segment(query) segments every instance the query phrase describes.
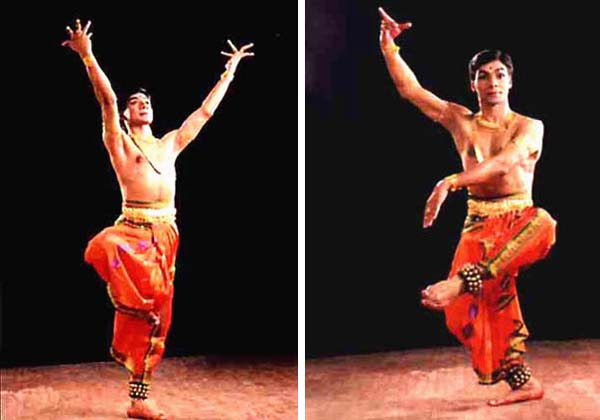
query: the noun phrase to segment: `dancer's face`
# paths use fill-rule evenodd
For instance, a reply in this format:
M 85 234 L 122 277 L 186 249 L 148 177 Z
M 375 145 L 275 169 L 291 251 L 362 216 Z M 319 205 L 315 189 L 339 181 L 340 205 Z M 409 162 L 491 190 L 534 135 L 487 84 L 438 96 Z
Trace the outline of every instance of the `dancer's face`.
M 127 107 L 125 112 L 125 116 L 130 124 L 151 124 L 153 120 L 153 111 L 149 97 L 141 93 L 137 93 L 131 96 L 130 96 L 127 102 Z
M 489 104 L 495 104 L 507 101 L 509 92 L 512 86 L 512 76 L 506 66 L 500 60 L 496 60 L 485 64 L 480 67 L 475 74 L 475 78 L 471 83 L 471 89 L 476 92 L 481 102 Z

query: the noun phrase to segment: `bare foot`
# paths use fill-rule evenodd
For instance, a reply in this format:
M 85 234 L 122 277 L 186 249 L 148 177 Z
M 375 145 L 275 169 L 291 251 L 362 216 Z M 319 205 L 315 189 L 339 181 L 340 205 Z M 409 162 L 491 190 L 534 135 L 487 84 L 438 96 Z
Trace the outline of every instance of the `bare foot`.
M 136 399 L 131 401 L 131 406 L 128 408 L 127 413 L 128 417 L 132 418 L 148 420 L 166 420 L 167 418 L 164 413 L 160 412 L 159 410 L 146 400 L 140 400 Z
M 504 398 L 488 401 L 489 406 L 498 406 L 531 400 L 541 399 L 544 394 L 543 388 L 540 382 L 532 377 L 527 383 L 517 390 L 511 390 Z
M 460 295 L 462 284 L 462 280 L 458 276 L 454 276 L 447 280 L 440 281 L 432 285 L 421 291 L 421 303 L 426 307 L 433 310 L 442 310 L 451 303 L 454 299 Z

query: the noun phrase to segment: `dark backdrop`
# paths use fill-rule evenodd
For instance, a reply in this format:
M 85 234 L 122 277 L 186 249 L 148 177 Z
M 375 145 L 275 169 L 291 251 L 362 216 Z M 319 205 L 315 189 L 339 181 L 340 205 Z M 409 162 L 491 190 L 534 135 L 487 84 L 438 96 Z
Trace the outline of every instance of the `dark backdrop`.
M 558 241 L 549 258 L 523 272 L 519 282 L 522 309 L 533 339 L 563 339 L 600 336 L 596 315 L 592 315 L 598 296 L 593 292 L 598 275 L 595 269 L 597 232 L 594 204 L 598 181 L 596 115 L 598 91 L 595 72 L 589 73 L 595 43 L 590 36 L 591 11 L 562 4 L 551 7 L 522 2 L 431 2 L 307 0 L 306 7 L 306 352 L 308 357 L 458 344 L 447 332 L 442 315 L 421 308 L 418 293 L 426 285 L 446 277 L 465 213 L 465 192 L 454 193 L 442 209 L 435 225 L 428 230 L 421 229 L 422 208 L 437 180 L 460 169 L 460 162 L 448 133 L 397 95 L 378 47 L 379 19 L 376 7 L 382 6 L 399 21 L 410 20 L 414 26 L 399 38 L 402 54 L 423 85 L 441 97 L 476 109 L 476 99 L 468 87 L 467 62 L 477 52 L 488 47 L 509 51 L 516 65 L 510 104 L 515 111 L 544 120 L 546 130 L 543 155 L 537 167 L 534 200 L 558 220 Z
M 75 17 L 92 20 L 94 52 L 118 94 L 143 85 L 151 91 L 155 113 L 154 133 L 159 136 L 176 127 L 200 104 L 223 72 L 226 59 L 220 52 L 228 49 L 227 38 L 239 46 L 253 41 L 256 56 L 242 60 L 223 102 L 198 137 L 178 159 L 177 204 L 181 243 L 177 268 L 173 321 L 166 356 L 198 354 L 291 355 L 297 350 L 297 9 L 283 10 L 265 2 L 249 4 L 156 2 L 93 3 L 73 8 L 57 3 L 47 6 L 16 5 L 19 10 L 6 15 L 8 33 L 3 67 L 12 74 L 2 82 L 10 111 L 4 115 L 9 155 L 5 155 L 6 183 L 10 193 L 5 195 L 5 272 L 2 276 L 1 365 L 40 364 L 108 359 L 113 312 L 102 281 L 82 259 L 88 239 L 115 220 L 120 211 L 120 192 L 101 139 L 101 115 L 83 66 L 76 54 L 59 44 L 66 38 L 65 25 L 73 25 Z

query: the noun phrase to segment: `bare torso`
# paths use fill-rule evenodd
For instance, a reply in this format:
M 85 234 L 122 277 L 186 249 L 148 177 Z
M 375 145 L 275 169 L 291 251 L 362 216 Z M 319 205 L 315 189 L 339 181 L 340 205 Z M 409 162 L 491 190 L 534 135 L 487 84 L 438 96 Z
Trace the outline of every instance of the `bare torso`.
M 512 118 L 503 125 L 498 127 L 492 127 L 480 121 L 474 114 L 464 115 L 456 115 L 455 121 L 450 130 L 462 162 L 464 170 L 469 170 L 479 163 L 498 155 L 532 119 L 513 112 Z M 482 197 L 496 197 L 519 193 L 527 193 L 531 194 L 534 176 L 535 166 L 540 154 L 541 150 L 530 154 L 526 160 L 509 169 L 507 173 L 496 177 L 484 184 L 473 185 L 468 188 L 471 195 Z
M 176 178 L 175 162 L 176 158 L 169 135 L 161 139 L 152 138 L 133 140 L 129 135 L 122 133 L 123 138 L 122 147 L 110 153 L 111 162 L 117 176 L 123 200 L 130 200 L 150 202 L 160 202 L 170 205 L 174 205 Z

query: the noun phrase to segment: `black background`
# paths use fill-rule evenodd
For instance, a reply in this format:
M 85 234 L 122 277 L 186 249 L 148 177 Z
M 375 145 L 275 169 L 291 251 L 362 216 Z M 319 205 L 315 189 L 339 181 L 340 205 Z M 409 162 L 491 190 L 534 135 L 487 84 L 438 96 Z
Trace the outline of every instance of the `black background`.
M 469 91 L 467 63 L 476 52 L 489 47 L 509 51 L 515 64 L 514 85 L 510 98 L 513 110 L 542 120 L 545 124 L 544 150 L 537 168 L 534 190 L 535 203 L 547 209 L 558 220 L 557 243 L 549 257 L 521 274 L 519 284 L 521 306 L 533 340 L 600 337 L 596 311 L 597 303 L 597 229 L 595 204 L 597 188 L 597 71 L 593 69 L 594 42 L 592 13 L 571 3 L 552 6 L 527 2 L 440 2 L 362 1 L 356 2 L 307 0 L 306 15 L 306 351 L 308 357 L 458 344 L 446 329 L 442 313 L 429 312 L 419 305 L 419 291 L 426 285 L 446 277 L 465 214 L 465 192 L 454 193 L 446 203 L 432 229 L 421 229 L 422 213 L 428 194 L 439 179 L 461 169 L 449 134 L 399 97 L 387 72 L 378 44 L 379 26 L 378 5 L 399 21 L 411 20 L 414 26 L 397 40 L 403 56 L 423 85 L 441 97 L 476 109 L 476 96 Z
M 108 360 L 113 311 L 102 281 L 82 259 L 87 241 L 104 227 L 113 223 L 120 211 L 120 191 L 101 140 L 101 114 L 82 64 L 76 54 L 60 44 L 66 37 L 65 25 L 73 25 L 74 18 L 91 19 L 94 51 L 118 95 L 143 85 L 151 92 L 155 114 L 153 130 L 158 137 L 177 127 L 202 101 L 221 75 L 227 58 L 219 53 L 228 49 L 227 38 L 239 46 L 253 41 L 255 56 L 243 60 L 223 101 L 210 122 L 177 161 L 178 176 L 176 201 L 181 239 L 177 269 L 173 321 L 165 356 L 199 354 L 290 355 L 297 353 L 297 91 L 297 8 L 283 10 L 265 2 L 236 4 L 156 2 L 85 3 L 72 7 L 54 2 L 48 6 L 16 5 L 19 10 L 5 15 L 8 31 L 3 69 L 11 74 L 3 81 L 11 111 L 5 115 L 6 141 L 5 168 L 12 167 L 6 177 L 5 272 L 2 276 L 2 366 Z

